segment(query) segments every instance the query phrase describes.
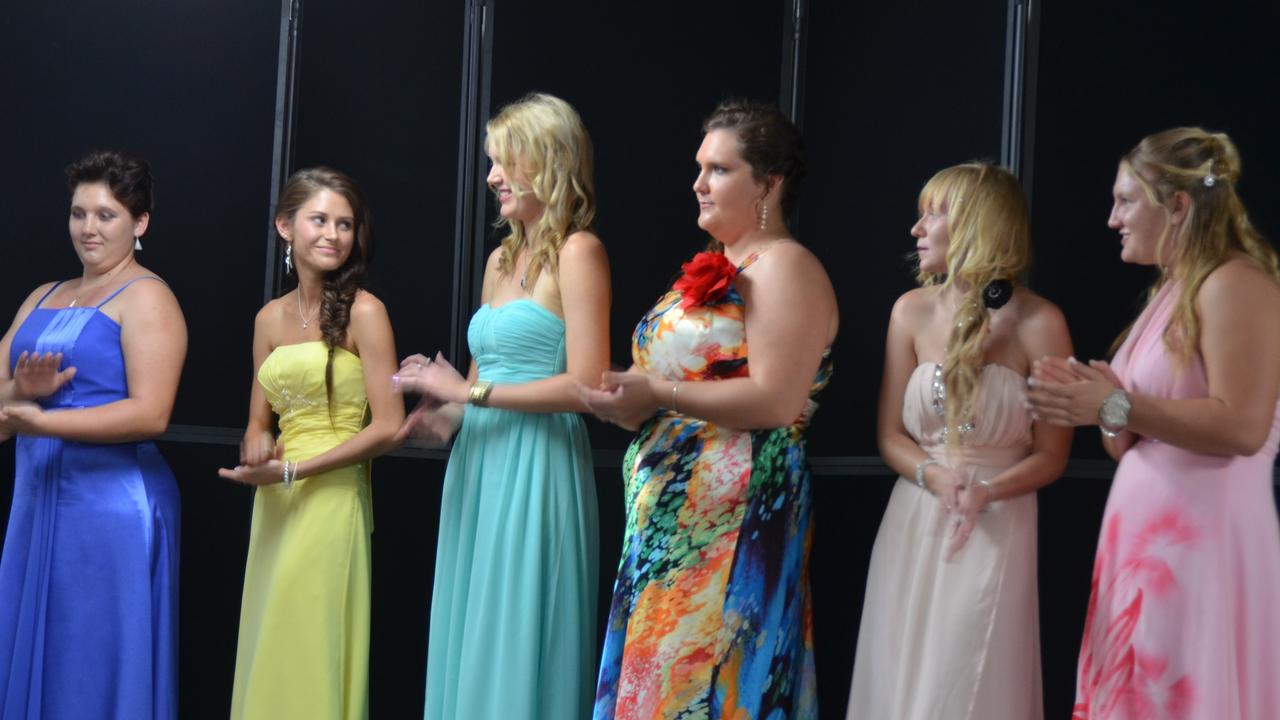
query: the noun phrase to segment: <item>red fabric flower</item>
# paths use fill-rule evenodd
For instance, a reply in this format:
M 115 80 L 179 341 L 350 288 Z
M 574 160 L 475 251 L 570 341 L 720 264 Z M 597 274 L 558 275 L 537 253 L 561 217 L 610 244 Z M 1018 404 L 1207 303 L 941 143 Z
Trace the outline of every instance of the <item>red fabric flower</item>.
M 673 288 L 681 292 L 682 298 L 680 305 L 681 309 L 687 309 L 691 306 L 710 303 L 723 297 L 728 291 L 737 274 L 737 267 L 720 252 L 699 252 L 688 262 L 682 264 L 683 275 L 674 283 Z

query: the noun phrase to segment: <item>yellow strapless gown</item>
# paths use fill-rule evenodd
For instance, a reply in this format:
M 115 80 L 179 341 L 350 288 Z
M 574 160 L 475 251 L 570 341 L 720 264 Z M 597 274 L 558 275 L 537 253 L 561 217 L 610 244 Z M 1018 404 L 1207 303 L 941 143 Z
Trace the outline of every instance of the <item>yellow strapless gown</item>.
M 288 489 L 277 483 L 256 490 L 242 603 L 231 717 L 310 720 L 367 718 L 368 712 L 368 658 L 370 611 L 370 536 L 372 529 L 369 466 L 366 462 L 300 480 Z M 315 457 L 353 436 L 367 423 L 367 399 L 360 357 L 339 348 L 334 351 L 331 413 L 325 379 L 327 347 L 318 341 L 277 347 L 262 364 L 257 379 L 278 416 L 285 458 L 294 461 Z

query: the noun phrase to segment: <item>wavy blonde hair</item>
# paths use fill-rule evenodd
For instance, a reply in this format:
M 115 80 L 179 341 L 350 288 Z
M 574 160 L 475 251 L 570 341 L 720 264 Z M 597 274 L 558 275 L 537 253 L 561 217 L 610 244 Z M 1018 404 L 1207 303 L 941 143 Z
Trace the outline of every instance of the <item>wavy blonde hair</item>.
M 500 275 L 509 276 L 513 273 L 518 254 L 527 248 L 532 254 L 526 275 L 531 289 L 542 271 L 558 272 L 558 255 L 568 236 L 575 232 L 590 230 L 595 216 L 595 195 L 593 183 L 593 146 L 577 112 L 565 101 L 546 93 L 533 93 L 505 107 L 486 124 L 486 151 L 509 172 L 507 180 L 518 194 L 530 193 L 546 207 L 542 215 L 530 229 L 518 220 L 499 218 L 494 227 L 508 226 L 509 234 L 503 238 L 499 266 Z M 527 180 L 529 187 L 520 187 L 511 176 L 518 167 Z
M 1280 266 L 1276 252 L 1254 228 L 1234 187 L 1241 174 L 1241 161 L 1234 143 L 1225 133 L 1212 133 L 1198 127 L 1179 127 L 1149 135 L 1121 159 L 1120 166 L 1142 186 L 1148 198 L 1171 216 L 1177 192 L 1184 193 L 1190 200 L 1184 220 L 1176 227 L 1169 223 L 1158 245 L 1162 257 L 1167 247 L 1172 251 L 1171 260 L 1149 292 L 1149 300 L 1170 280 L 1177 279 L 1183 282 L 1173 315 L 1164 335 L 1165 343 L 1184 367 L 1198 347 L 1201 326 L 1193 303 L 1207 276 L 1227 261 L 1232 252 L 1243 253 L 1280 282 Z M 1132 326 L 1116 340 L 1116 347 L 1128 334 Z
M 1024 194 L 1016 177 L 1003 168 L 985 163 L 968 163 L 947 168 L 937 173 L 926 183 L 919 196 L 919 212 L 946 212 L 949 238 L 945 275 L 919 271 L 917 277 L 921 285 L 963 288 L 963 294 L 947 344 L 942 370 L 946 392 L 945 405 L 948 442 L 959 442 L 960 433 L 957 429 L 973 417 L 973 403 L 980 382 L 985 340 L 989 332 L 990 315 L 981 297 L 987 285 L 994 280 L 1006 280 L 1012 283 L 1030 266 L 1029 211 Z

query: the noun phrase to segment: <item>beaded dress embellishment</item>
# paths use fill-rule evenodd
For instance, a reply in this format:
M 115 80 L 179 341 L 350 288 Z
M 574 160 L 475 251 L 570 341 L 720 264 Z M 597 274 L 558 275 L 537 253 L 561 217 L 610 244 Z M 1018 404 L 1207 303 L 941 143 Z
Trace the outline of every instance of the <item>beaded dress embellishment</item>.
M 941 364 L 936 364 L 933 372 L 931 388 L 932 404 L 933 409 L 938 416 L 945 419 L 946 412 L 945 407 L 946 391 Z M 961 438 L 976 428 L 973 422 L 959 424 L 958 428 Z M 945 423 L 940 434 L 941 441 L 945 443 L 950 429 Z

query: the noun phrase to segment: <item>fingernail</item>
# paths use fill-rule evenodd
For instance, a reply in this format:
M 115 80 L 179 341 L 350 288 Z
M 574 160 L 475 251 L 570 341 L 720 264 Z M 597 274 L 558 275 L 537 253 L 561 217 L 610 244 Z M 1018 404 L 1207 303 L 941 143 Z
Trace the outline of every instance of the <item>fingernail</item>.
M 1070 356 L 1069 358 L 1068 356 L 1068 362 L 1074 364 L 1078 364 L 1079 362 L 1074 356 Z

